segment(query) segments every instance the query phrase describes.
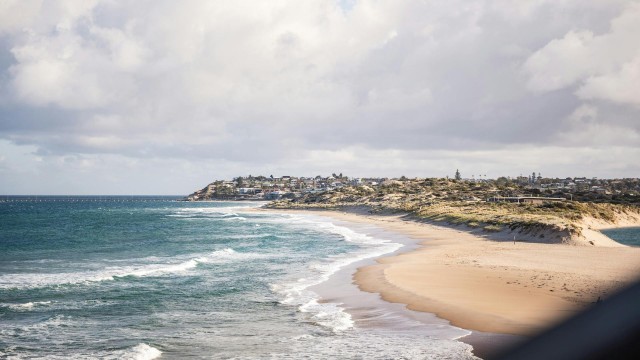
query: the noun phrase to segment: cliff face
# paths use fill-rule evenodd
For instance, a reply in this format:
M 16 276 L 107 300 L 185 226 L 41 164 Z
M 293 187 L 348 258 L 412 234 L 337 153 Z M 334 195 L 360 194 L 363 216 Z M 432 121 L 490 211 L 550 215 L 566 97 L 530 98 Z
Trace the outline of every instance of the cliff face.
M 184 198 L 185 201 L 199 201 L 222 200 L 263 200 L 262 196 L 238 193 L 235 187 L 220 181 L 211 183 L 202 189 L 198 190 Z
M 215 185 L 212 183 L 200 190 L 198 190 L 191 194 L 187 196 L 184 200 L 187 201 L 191 201 L 212 200 L 215 196 Z

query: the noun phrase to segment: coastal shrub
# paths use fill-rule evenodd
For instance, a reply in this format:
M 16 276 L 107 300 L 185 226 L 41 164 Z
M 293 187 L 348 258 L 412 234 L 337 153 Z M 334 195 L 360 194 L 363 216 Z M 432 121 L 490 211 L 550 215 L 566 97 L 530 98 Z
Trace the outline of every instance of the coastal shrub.
M 502 230 L 502 227 L 498 225 L 487 225 L 482 229 L 488 232 L 498 232 Z

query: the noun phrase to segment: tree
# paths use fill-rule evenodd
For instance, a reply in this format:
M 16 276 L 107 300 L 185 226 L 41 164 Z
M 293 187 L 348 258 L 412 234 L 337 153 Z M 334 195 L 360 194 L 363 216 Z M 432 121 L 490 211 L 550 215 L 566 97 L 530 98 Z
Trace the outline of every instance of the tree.
M 461 175 L 458 169 L 456 169 L 455 178 L 457 180 L 461 180 Z
M 500 187 L 502 187 L 506 186 L 509 182 L 509 180 L 505 177 L 499 177 L 496 181 L 496 185 Z

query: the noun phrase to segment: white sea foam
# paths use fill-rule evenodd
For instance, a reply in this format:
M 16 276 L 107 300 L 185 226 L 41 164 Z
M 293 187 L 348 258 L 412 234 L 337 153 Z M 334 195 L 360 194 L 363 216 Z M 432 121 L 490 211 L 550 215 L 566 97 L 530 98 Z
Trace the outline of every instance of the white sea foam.
M 223 217 L 220 219 L 227 221 L 246 221 L 247 219 L 247 218 L 239 216 L 234 216 L 236 217 Z
M 222 260 L 222 261 L 231 259 L 237 254 L 234 250 L 230 248 L 226 248 L 226 249 L 215 251 L 207 256 L 203 256 L 195 259 L 198 263 L 210 263 Z
M 76 284 L 109 281 L 129 277 L 147 277 L 152 276 L 187 275 L 201 263 L 211 264 L 216 263 L 224 263 L 269 257 L 270 255 L 254 253 L 240 253 L 228 248 L 184 260 L 180 262 L 175 262 L 120 266 L 108 266 L 98 271 L 90 271 L 63 273 L 13 274 L 5 274 L 0 277 L 0 289 L 21 288 L 34 288 L 70 284 Z
M 28 334 L 32 335 L 36 333 L 48 334 L 54 331 L 58 331 L 58 328 L 71 326 L 73 322 L 69 316 L 60 315 L 56 315 L 43 321 L 16 327 L 12 327 L 0 328 L 0 335 L 9 337 L 20 336 L 24 334 Z
M 310 319 L 317 324 L 331 329 L 336 332 L 339 332 L 347 330 L 355 326 L 351 316 L 340 307 L 339 304 L 333 303 L 318 303 L 317 299 L 313 299 L 299 307 L 300 311 L 313 314 Z
M 187 271 L 196 267 L 198 263 L 197 259 L 192 259 L 176 264 L 163 264 L 143 266 L 139 268 L 135 268 L 132 270 L 114 274 L 103 279 L 108 281 L 109 277 L 113 278 L 130 276 L 141 277 L 160 275 L 173 274 Z
M 162 352 L 158 349 L 148 345 L 144 343 L 139 343 L 139 344 L 129 349 L 122 351 L 117 352 L 112 356 L 108 356 L 104 358 L 108 359 L 138 360 L 150 360 L 155 359 L 161 356 Z
M 86 360 L 90 359 L 101 360 L 152 360 L 162 356 L 162 351 L 145 343 L 140 343 L 130 348 L 108 352 L 104 351 L 93 351 L 90 353 L 74 353 L 68 352 L 64 355 L 50 354 L 43 356 L 42 352 L 29 352 L 14 346 L 5 348 L 6 353 L 0 350 L 0 358 L 15 359 L 41 359 L 60 360 L 81 359 Z
M 226 249 L 214 251 L 201 257 L 194 259 L 200 263 L 207 263 L 222 264 L 232 262 L 271 258 L 278 256 L 271 254 L 264 254 L 249 252 L 251 253 L 237 252 L 230 248 L 226 248 Z
M 250 234 L 230 235 L 225 235 L 226 240 L 227 239 L 231 239 L 235 240 L 237 239 L 241 240 L 250 239 L 257 239 L 273 237 L 275 238 L 279 238 L 281 236 L 269 233 L 262 233 L 260 234 Z M 259 226 L 259 223 L 254 225 Z
M 234 206 L 209 207 L 187 208 L 176 209 L 174 214 L 167 215 L 167 216 L 178 217 L 185 217 L 202 216 L 215 218 L 240 217 L 238 213 L 251 208 L 256 208 L 262 205 L 261 203 L 255 203 L 249 202 L 242 205 L 233 204 Z
M 128 349 L 120 350 L 109 352 L 102 351 L 87 353 L 72 353 L 68 352 L 64 355 L 48 354 L 44 356 L 41 352 L 31 352 L 14 346 L 5 348 L 6 353 L 0 350 L 0 358 L 4 358 L 16 360 L 27 359 L 67 360 L 151 360 L 156 359 L 163 354 L 160 350 L 144 343 L 141 343 Z
M 331 303 L 318 303 L 319 298 L 317 294 L 307 288 L 322 282 L 305 278 L 301 278 L 296 281 L 282 284 L 271 284 L 271 290 L 284 296 L 280 303 L 296 306 L 300 312 L 308 314 L 308 321 L 327 328 L 335 332 L 341 332 L 349 329 L 353 327 L 354 323 L 350 315 L 341 308 L 339 304 Z
M 349 242 L 358 244 L 360 248 L 353 252 L 330 257 L 321 262 L 316 262 L 308 266 L 313 275 L 303 278 L 299 278 L 294 281 L 282 284 L 275 284 L 271 286 L 272 291 L 281 294 L 284 298 L 280 301 L 284 304 L 298 306 L 299 311 L 309 314 L 309 320 L 317 324 L 328 328 L 336 332 L 341 332 L 352 328 L 354 323 L 350 315 L 343 310 L 338 303 L 319 303 L 317 294 L 308 288 L 328 280 L 330 276 L 346 266 L 365 259 L 376 257 L 393 252 L 399 249 L 403 245 L 383 239 L 375 238 L 365 234 L 356 232 L 348 228 L 336 225 L 328 221 L 313 217 L 295 216 L 289 216 L 288 221 L 284 218 L 274 219 L 278 222 L 297 223 L 306 227 L 312 226 L 325 232 L 339 235 Z
M 325 359 L 413 359 L 434 360 L 445 359 L 478 360 L 472 353 L 472 347 L 467 344 L 452 340 L 431 338 L 415 332 L 375 331 L 368 329 L 343 333 L 339 336 L 321 336 L 317 337 L 301 336 L 296 336 L 289 340 L 290 347 L 286 353 L 273 353 L 256 356 L 246 356 L 236 357 L 236 359 L 259 359 L 263 358 L 282 359 L 298 359 L 302 358 Z
M 187 208 L 177 209 L 174 213 L 165 215 L 168 217 L 179 218 L 191 219 L 189 218 L 207 218 L 223 220 L 234 219 L 246 219 L 242 217 L 236 212 L 240 208 L 234 207 L 235 208 L 225 207 L 217 207 L 215 208 Z
M 223 217 L 238 216 L 238 214 L 231 212 L 233 213 L 223 213 L 222 212 L 221 217 Z
M 0 304 L 0 306 L 9 308 L 10 309 L 16 311 L 29 311 L 35 308 L 46 306 L 50 305 L 53 302 L 49 301 L 34 301 L 36 302 L 32 302 L 13 304 L 9 303 L 5 304 Z

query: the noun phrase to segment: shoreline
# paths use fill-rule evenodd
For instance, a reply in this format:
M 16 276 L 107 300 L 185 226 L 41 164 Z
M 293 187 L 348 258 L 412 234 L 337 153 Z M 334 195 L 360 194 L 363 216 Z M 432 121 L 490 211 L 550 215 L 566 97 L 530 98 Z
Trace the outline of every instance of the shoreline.
M 372 224 L 367 221 L 356 221 L 335 216 L 340 212 L 314 211 L 302 211 L 295 209 L 278 209 L 256 208 L 252 211 L 261 211 L 285 214 L 302 214 L 320 217 L 330 221 L 337 226 L 345 227 L 357 233 L 379 239 L 383 239 L 401 245 L 398 249 L 382 255 L 359 260 L 345 266 L 334 273 L 326 280 L 308 288 L 319 296 L 319 302 L 326 302 L 338 304 L 345 312 L 349 314 L 356 328 L 372 328 L 386 331 L 415 332 L 423 336 L 432 337 L 457 341 L 470 345 L 470 352 L 476 356 L 484 354 L 487 349 L 491 350 L 497 347 L 502 348 L 515 342 L 512 336 L 500 337 L 500 334 L 487 334 L 483 333 L 478 336 L 478 332 L 460 328 L 450 324 L 449 320 L 441 318 L 430 312 L 409 310 L 404 304 L 385 301 L 379 294 L 363 291 L 354 280 L 353 277 L 359 268 L 375 265 L 380 257 L 394 256 L 413 251 L 421 247 L 420 243 L 414 239 L 397 232 L 385 229 L 377 224 Z
M 505 234 L 480 234 L 476 231 L 405 220 L 398 216 L 363 216 L 368 220 L 421 240 L 419 249 L 394 256 L 378 258 L 377 265 L 360 268 L 353 278 L 362 290 L 379 293 L 387 301 L 405 303 L 409 309 L 431 312 L 462 328 L 486 332 L 530 336 L 580 311 L 601 298 L 605 298 L 620 288 L 633 282 L 640 273 L 640 249 L 616 243 L 615 247 L 601 246 L 575 246 L 564 244 L 535 243 L 505 240 Z
M 480 234 L 467 228 L 463 229 L 410 220 L 397 215 L 371 215 L 364 212 L 291 209 L 264 209 L 276 212 L 306 212 L 331 218 L 345 223 L 375 225 L 387 231 L 414 239 L 416 245 L 381 257 L 359 267 L 353 275 L 354 284 L 362 291 L 378 294 L 387 302 L 400 304 L 411 310 L 430 313 L 448 321 L 454 326 L 472 331 L 471 335 L 457 339 L 473 346 L 475 355 L 483 357 L 512 343 L 519 336 L 528 337 L 578 312 L 600 297 L 604 297 L 633 280 L 640 272 L 640 248 L 597 246 L 593 247 L 559 244 L 520 242 L 513 243 L 502 234 Z

